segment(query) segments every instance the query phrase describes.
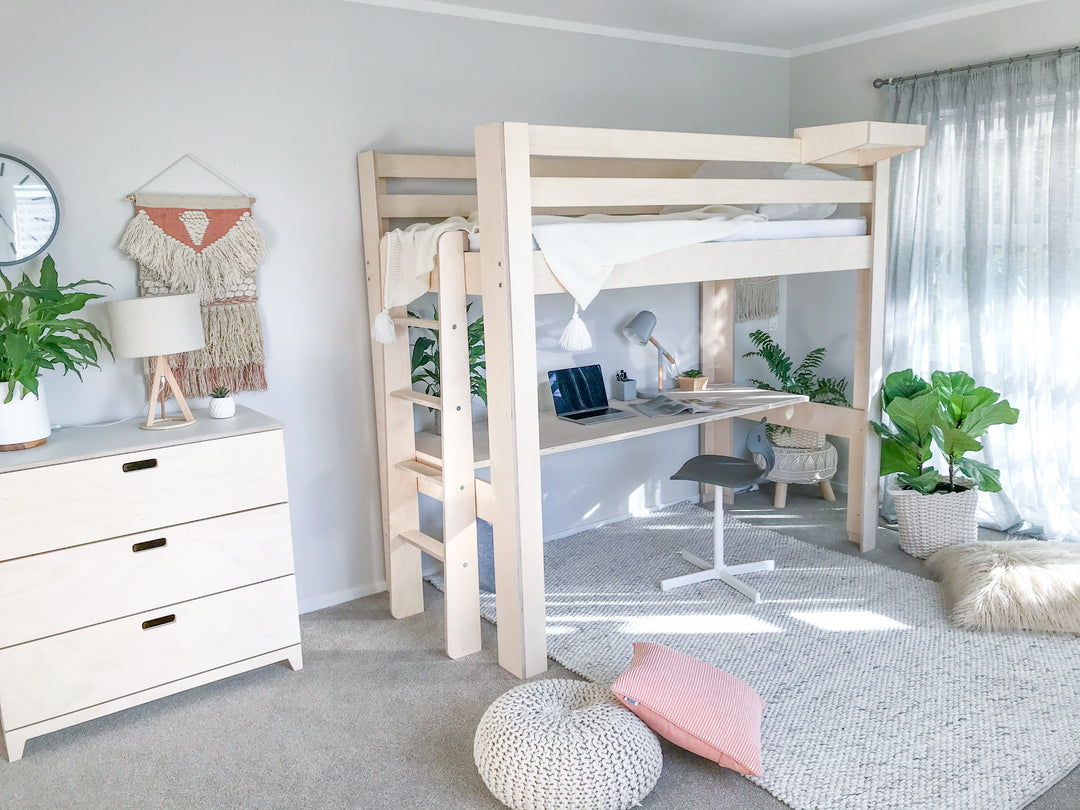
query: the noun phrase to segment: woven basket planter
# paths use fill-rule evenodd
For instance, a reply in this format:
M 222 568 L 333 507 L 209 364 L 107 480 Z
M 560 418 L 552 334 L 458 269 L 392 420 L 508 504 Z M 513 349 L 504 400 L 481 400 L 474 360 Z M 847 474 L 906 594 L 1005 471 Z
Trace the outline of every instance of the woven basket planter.
M 781 426 L 771 425 L 767 429 L 767 435 L 771 443 L 776 447 L 816 450 L 823 448 L 826 442 L 826 434 L 797 428 L 785 428 Z
M 835 474 L 837 469 L 837 453 L 834 446 L 827 442 L 821 449 L 774 447 L 775 463 L 768 476 L 768 480 L 784 483 L 809 484 L 830 480 Z M 753 459 L 760 464 L 760 456 L 755 455 Z
M 978 502 L 978 490 L 971 488 L 958 492 L 941 492 L 925 495 L 913 490 L 892 489 L 891 493 L 895 502 L 900 537 L 899 544 L 901 549 L 912 556 L 922 559 L 945 547 L 976 542 L 978 538 L 977 531 L 976 511 Z

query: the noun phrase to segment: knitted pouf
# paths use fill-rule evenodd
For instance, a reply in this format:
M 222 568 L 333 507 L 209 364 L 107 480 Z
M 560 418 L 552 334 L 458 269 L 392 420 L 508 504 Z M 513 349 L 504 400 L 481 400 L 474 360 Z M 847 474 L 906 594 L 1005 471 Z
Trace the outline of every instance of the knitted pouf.
M 496 700 L 482 716 L 474 739 L 474 759 L 482 779 L 497 799 L 514 810 L 625 810 L 638 804 L 653 788 L 661 773 L 662 755 L 658 739 L 640 719 L 617 702 L 607 685 L 570 680 L 542 680 L 515 687 Z

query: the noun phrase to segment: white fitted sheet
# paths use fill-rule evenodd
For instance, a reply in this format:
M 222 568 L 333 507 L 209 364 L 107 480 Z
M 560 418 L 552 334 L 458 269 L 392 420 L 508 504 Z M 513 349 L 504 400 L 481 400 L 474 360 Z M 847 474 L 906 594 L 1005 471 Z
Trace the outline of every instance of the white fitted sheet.
M 756 222 L 749 223 L 736 233 L 715 241 L 753 241 L 802 238 L 851 236 L 861 236 L 867 233 L 866 219 L 862 218 L 831 218 L 812 220 L 787 220 Z M 469 252 L 480 250 L 481 233 L 469 234 Z M 537 246 L 534 240 L 532 249 L 536 250 Z

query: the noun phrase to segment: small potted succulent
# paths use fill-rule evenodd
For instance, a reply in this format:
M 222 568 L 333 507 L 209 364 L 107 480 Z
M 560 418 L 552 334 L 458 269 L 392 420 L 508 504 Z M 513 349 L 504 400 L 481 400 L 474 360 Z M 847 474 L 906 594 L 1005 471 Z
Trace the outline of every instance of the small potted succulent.
M 692 391 L 700 391 L 705 389 L 708 385 L 709 377 L 703 374 L 701 370 L 694 368 L 686 371 L 677 378 L 678 385 L 681 390 Z
M 219 419 L 232 418 L 235 414 L 235 402 L 229 389 L 224 386 L 216 386 L 211 393 L 209 403 L 209 414 L 211 418 Z
M 749 380 L 759 388 L 806 395 L 810 401 L 828 405 L 847 406 L 847 380 L 843 378 L 818 377 L 816 372 L 823 362 L 826 352 L 824 347 L 816 348 L 807 353 L 798 367 L 784 349 L 766 331 L 758 330 L 748 336 L 757 350 L 743 354 L 743 358 L 758 357 L 765 361 L 776 382 L 772 383 L 756 379 Z M 826 442 L 826 433 L 774 425 L 770 425 L 767 430 L 768 437 L 774 446 L 796 449 L 822 449 Z
M 0 450 L 24 449 L 44 444 L 51 431 L 40 374 L 45 369 L 62 369 L 65 374 L 71 370 L 81 379 L 80 369 L 99 368 L 97 345 L 103 346 L 111 353 L 111 345 L 94 324 L 86 320 L 69 316 L 79 311 L 90 301 L 102 298 L 101 294 L 79 291 L 81 287 L 97 284 L 108 286 L 105 282 L 86 280 L 60 285 L 54 261 L 48 254 L 42 262 L 37 284 L 25 272 L 17 283 L 0 273 L 0 419 Z
M 966 372 L 933 372 L 930 384 L 908 369 L 888 375 L 881 389 L 882 408 L 894 427 L 872 421 L 873 428 L 881 437 L 881 475 L 896 474 L 899 488 L 891 491 L 896 504 L 901 550 L 921 559 L 946 546 L 977 541 L 977 489 L 988 492 L 1001 491 L 1000 472 L 981 461 L 966 457 L 966 453 L 983 449 L 980 440 L 991 426 L 1017 423 L 1019 412 L 990 388 L 978 386 Z M 947 465 L 947 475 L 943 475 L 930 463 L 936 447 Z

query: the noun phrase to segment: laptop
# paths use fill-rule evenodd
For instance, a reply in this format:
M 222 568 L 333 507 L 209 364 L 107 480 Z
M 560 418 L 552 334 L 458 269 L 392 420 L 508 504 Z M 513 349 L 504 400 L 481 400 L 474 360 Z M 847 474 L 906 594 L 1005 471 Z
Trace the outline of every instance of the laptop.
M 609 407 L 605 385 L 599 364 L 588 366 L 549 371 L 548 375 L 556 412 L 558 418 L 583 424 L 587 424 L 634 417 L 635 413 L 615 408 Z

